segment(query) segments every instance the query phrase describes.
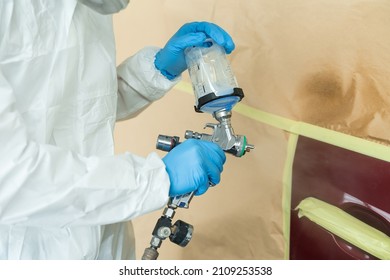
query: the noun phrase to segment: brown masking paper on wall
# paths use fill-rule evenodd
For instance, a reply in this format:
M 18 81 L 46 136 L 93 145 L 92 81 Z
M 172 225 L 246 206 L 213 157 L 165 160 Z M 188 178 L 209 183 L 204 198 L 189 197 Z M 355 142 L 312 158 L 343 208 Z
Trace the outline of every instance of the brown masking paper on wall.
M 286 0 L 131 0 L 129 7 L 114 17 L 118 56 L 118 63 L 144 46 L 151 45 L 163 47 L 180 26 L 191 21 L 213 21 L 231 33 L 237 48 L 229 57 L 238 82 L 245 95 L 242 104 L 291 119 L 302 121 L 382 143 L 388 143 L 390 139 L 389 105 L 390 67 L 390 2 L 386 1 Z M 161 246 L 159 259 L 283 259 L 284 254 L 282 198 L 283 170 L 287 152 L 288 133 L 233 112 L 232 123 L 236 133 L 247 136 L 249 142 L 257 148 L 239 159 L 228 155 L 220 184 L 202 196 L 193 198 L 189 209 L 180 209 L 175 217 L 193 225 L 195 229 L 192 240 L 187 247 L 181 248 L 167 241 Z M 201 131 L 205 123 L 214 121 L 210 115 L 194 113 L 194 97 L 176 88 L 134 119 L 117 124 L 115 133 L 117 153 L 128 151 L 144 156 L 155 149 L 156 137 L 160 134 L 183 136 L 186 129 Z M 144 248 L 149 245 L 152 230 L 162 211 L 157 211 L 134 220 L 137 243 L 137 258 L 141 258 Z M 189 82 L 187 73 L 182 78 Z

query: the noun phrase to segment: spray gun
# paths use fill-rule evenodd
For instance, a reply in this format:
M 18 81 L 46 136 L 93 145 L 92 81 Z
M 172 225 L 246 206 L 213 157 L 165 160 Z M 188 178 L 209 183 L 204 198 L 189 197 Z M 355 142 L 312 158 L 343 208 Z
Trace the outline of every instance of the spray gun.
M 247 142 L 246 136 L 236 135 L 231 124 L 232 109 L 244 96 L 242 89 L 238 87 L 236 79 L 232 72 L 224 50 L 224 49 L 211 41 L 211 47 L 193 47 L 186 50 L 186 60 L 196 99 L 195 111 L 210 113 L 217 121 L 217 123 L 206 123 L 205 128 L 212 128 L 212 134 L 195 132 L 188 130 L 184 134 L 185 139 L 196 139 L 214 142 L 220 146 L 224 151 L 237 157 L 241 157 L 255 147 Z M 168 238 L 172 242 L 184 248 L 190 241 L 194 230 L 193 226 L 183 221 L 178 220 L 172 225 L 172 220 L 176 212 L 177 208 L 189 208 L 189 204 L 194 194 L 194 192 L 187 194 L 170 198 L 167 205 L 162 215 L 158 220 L 152 232 L 152 238 L 150 242 L 150 247 L 146 248 L 142 257 L 143 260 L 156 260 L 159 254 L 157 250 L 162 244 L 163 240 Z M 176 136 L 159 135 L 157 139 L 156 148 L 160 150 L 168 152 L 176 146 L 180 144 L 180 138 Z

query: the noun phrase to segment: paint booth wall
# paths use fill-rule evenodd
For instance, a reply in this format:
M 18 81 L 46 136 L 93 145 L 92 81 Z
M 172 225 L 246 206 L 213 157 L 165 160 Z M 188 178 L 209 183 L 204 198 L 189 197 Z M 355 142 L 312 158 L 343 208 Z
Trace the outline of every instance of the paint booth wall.
M 175 217 L 192 224 L 195 229 L 192 241 L 185 249 L 166 241 L 162 245 L 159 259 L 283 259 L 285 251 L 283 216 L 283 174 L 287 151 L 288 133 L 252 118 L 250 109 L 260 109 L 289 119 L 306 122 L 385 144 L 390 140 L 389 106 L 390 70 L 390 5 L 388 1 L 369 0 L 319 1 L 301 0 L 294 1 L 280 0 L 132 0 L 127 9 L 114 16 L 118 63 L 145 46 L 153 45 L 163 47 L 167 40 L 185 23 L 192 21 L 212 21 L 226 29 L 232 36 L 236 44 L 236 49 L 229 57 L 238 82 L 245 94 L 242 104 L 248 106 L 248 112 L 233 112 L 232 122 L 235 132 L 246 136 L 255 149 L 241 158 L 228 156 L 220 184 L 202 196 L 194 198 L 189 209 L 180 209 Z M 144 156 L 155 150 L 156 139 L 159 134 L 176 135 L 182 138 L 186 129 L 202 131 L 205 123 L 214 121 L 210 115 L 194 113 L 194 97 L 188 89 L 189 76 L 185 73 L 180 87 L 175 88 L 159 101 L 153 104 L 134 119 L 116 124 L 116 153 L 127 151 Z M 134 220 L 137 243 L 137 257 L 140 258 L 151 237 L 151 232 L 162 211 L 157 211 Z

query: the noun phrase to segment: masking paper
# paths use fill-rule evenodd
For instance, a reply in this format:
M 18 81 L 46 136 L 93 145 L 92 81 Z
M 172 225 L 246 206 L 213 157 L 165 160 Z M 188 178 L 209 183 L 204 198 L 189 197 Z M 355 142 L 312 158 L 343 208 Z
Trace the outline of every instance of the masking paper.
M 228 157 L 222 174 L 221 183 L 202 196 L 193 198 L 189 209 L 179 209 L 175 218 L 184 220 L 194 226 L 193 238 L 187 247 L 181 248 L 165 240 L 161 248 L 159 259 L 282 259 L 288 256 L 289 244 L 284 235 L 289 229 L 283 215 L 283 200 L 289 201 L 289 194 L 283 194 L 283 185 L 289 171 L 284 169 L 293 158 L 288 152 L 289 139 L 296 139 L 296 134 L 291 135 L 283 126 L 274 126 L 250 117 L 247 113 L 254 109 L 293 121 L 297 121 L 332 130 L 385 145 L 389 144 L 390 136 L 389 108 L 390 67 L 390 2 L 375 0 L 295 0 L 132 0 L 127 9 L 114 16 L 118 58 L 118 64 L 130 55 L 147 45 L 164 46 L 171 36 L 185 23 L 193 21 L 211 21 L 223 27 L 235 40 L 236 50 L 228 56 L 239 85 L 243 89 L 245 97 L 233 112 L 232 124 L 236 134 L 245 135 L 255 149 L 241 158 Z M 194 113 L 194 98 L 185 85 L 190 80 L 185 72 L 182 84 L 173 89 L 166 97 L 152 105 L 135 119 L 116 124 L 116 153 L 128 151 L 144 156 L 155 149 L 155 142 L 158 134 L 183 136 L 186 129 L 202 132 L 205 123 L 214 121 L 210 115 Z M 152 230 L 162 211 L 158 211 L 134 220 L 138 259 L 149 244 Z

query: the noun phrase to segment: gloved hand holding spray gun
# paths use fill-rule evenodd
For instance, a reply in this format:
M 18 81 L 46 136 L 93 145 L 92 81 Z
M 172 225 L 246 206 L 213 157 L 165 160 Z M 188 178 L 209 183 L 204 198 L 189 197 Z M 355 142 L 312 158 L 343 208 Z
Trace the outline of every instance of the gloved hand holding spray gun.
M 241 135 L 235 135 L 231 123 L 232 109 L 244 96 L 242 89 L 238 87 L 237 81 L 231 70 L 224 48 L 210 40 L 211 46 L 203 47 L 195 47 L 187 48 L 185 52 L 185 57 L 194 91 L 195 95 L 195 111 L 209 113 L 219 122 L 217 123 L 207 123 L 205 127 L 213 129 L 213 134 L 200 133 L 187 130 L 184 135 L 185 139 L 199 139 L 215 143 L 221 147 L 225 152 L 240 157 L 255 147 L 247 142 L 246 137 Z M 193 192 L 183 195 L 171 197 L 152 233 L 152 238 L 150 243 L 150 247 L 146 248 L 142 257 L 143 260 L 156 260 L 159 254 L 157 250 L 161 245 L 163 240 L 168 238 L 174 243 L 180 246 L 184 247 L 188 244 L 192 237 L 193 231 L 193 226 L 180 220 L 176 221 L 172 226 L 172 220 L 177 208 L 187 208 L 195 192 Z M 180 143 L 179 137 L 174 136 L 159 135 L 157 141 L 156 148 L 168 152 Z

